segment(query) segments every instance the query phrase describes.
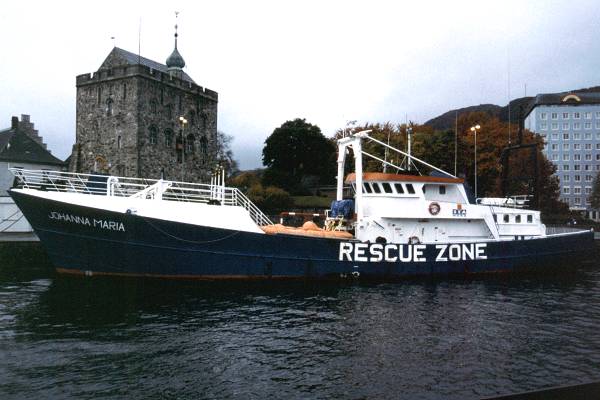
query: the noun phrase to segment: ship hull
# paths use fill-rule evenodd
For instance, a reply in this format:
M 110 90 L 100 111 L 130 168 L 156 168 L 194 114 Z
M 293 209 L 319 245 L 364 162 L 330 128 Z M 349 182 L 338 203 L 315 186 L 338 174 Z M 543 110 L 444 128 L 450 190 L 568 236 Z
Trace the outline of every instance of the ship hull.
M 35 230 L 50 259 L 60 273 L 146 277 L 177 279 L 338 279 L 342 278 L 389 279 L 416 276 L 513 272 L 549 269 L 571 265 L 593 247 L 593 232 L 587 231 L 528 240 L 494 241 L 477 243 L 433 244 L 402 244 L 362 243 L 357 241 L 279 234 L 264 234 L 200 226 L 70 204 L 12 190 L 10 194 Z

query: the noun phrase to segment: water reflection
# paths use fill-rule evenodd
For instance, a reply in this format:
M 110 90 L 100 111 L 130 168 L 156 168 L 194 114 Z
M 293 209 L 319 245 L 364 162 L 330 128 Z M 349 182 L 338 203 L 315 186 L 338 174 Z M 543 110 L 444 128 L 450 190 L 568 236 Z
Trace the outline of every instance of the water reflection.
M 396 283 L 350 284 L 328 283 L 193 283 L 106 279 L 85 279 L 56 276 L 49 270 L 33 268 L 0 273 L 0 354 L 1 398 L 47 397 L 98 398 L 147 397 L 182 398 L 473 398 L 592 380 L 600 373 L 600 339 L 596 334 L 600 317 L 600 271 L 595 267 L 577 268 L 573 273 L 547 276 L 503 276 L 464 280 L 419 280 Z

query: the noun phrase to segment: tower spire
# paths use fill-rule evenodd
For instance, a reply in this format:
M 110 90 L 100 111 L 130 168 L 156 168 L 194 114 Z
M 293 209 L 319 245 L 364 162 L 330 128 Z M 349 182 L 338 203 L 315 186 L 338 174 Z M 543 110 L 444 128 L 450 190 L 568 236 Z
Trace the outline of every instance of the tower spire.
M 179 52 L 177 48 L 178 34 L 178 29 L 177 20 L 179 12 L 177 11 L 175 12 L 176 20 L 174 38 L 174 49 L 170 56 L 166 59 L 166 64 L 169 70 L 181 70 L 185 66 L 185 62 L 183 58 Z

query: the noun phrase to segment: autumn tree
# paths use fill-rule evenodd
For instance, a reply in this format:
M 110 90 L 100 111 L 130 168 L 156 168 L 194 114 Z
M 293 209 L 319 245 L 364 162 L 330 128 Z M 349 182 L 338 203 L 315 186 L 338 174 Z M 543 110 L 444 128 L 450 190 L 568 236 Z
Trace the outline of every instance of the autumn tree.
M 284 189 L 292 193 L 300 193 L 305 192 L 307 186 L 334 183 L 336 166 L 335 155 L 335 144 L 324 136 L 318 126 L 308 123 L 303 119 L 298 119 L 287 121 L 279 127 L 266 139 L 263 151 L 263 163 L 266 167 L 263 178 L 263 184 L 276 186 Z

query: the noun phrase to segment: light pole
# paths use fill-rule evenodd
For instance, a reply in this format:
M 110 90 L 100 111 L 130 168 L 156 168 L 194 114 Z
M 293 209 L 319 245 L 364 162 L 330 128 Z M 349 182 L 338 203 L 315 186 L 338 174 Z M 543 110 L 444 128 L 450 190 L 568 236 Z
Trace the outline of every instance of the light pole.
M 481 128 L 479 124 L 476 125 L 471 127 L 470 130 L 475 133 L 474 134 L 474 171 L 475 201 L 477 201 L 478 194 L 477 185 L 477 131 Z
M 184 134 L 185 126 L 186 125 L 188 121 L 183 116 L 179 116 L 179 120 L 181 127 L 181 136 L 182 154 L 181 179 L 182 182 L 186 180 L 184 178 L 185 168 L 185 138 Z

